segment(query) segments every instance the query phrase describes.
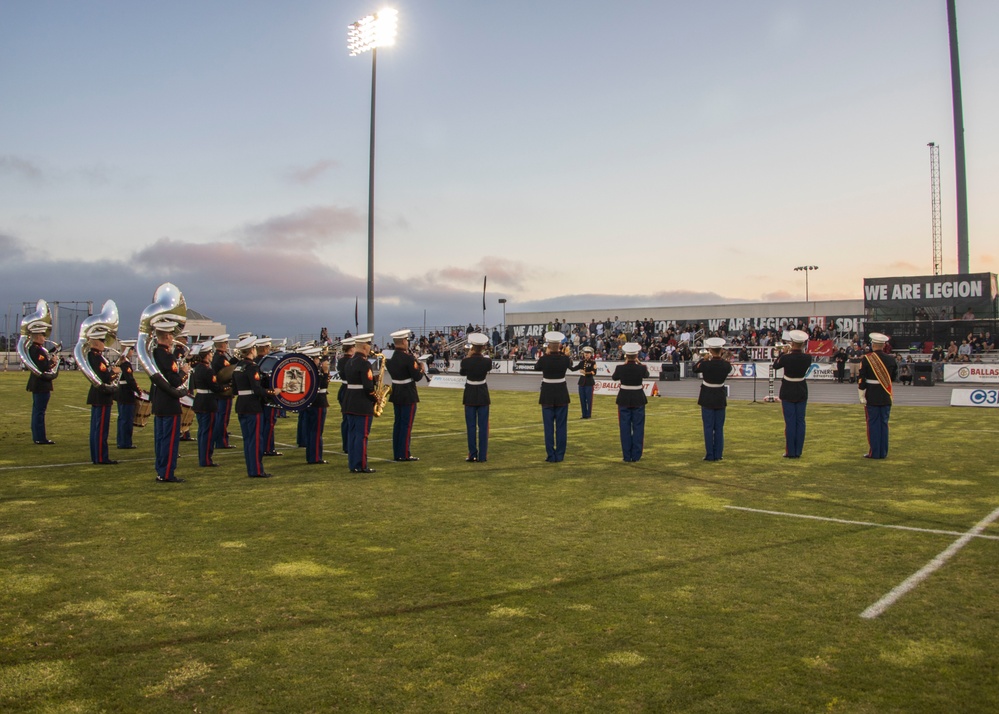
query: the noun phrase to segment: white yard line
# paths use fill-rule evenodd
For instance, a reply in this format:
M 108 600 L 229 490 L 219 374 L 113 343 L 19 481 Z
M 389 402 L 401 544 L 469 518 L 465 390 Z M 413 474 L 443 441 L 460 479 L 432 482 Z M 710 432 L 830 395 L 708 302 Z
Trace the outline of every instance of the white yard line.
M 904 581 L 875 603 L 862 612 L 860 616 L 866 619 L 872 619 L 877 617 L 903 596 L 913 589 L 934 572 L 941 567 L 966 544 L 976 537 L 991 523 L 999 517 L 999 507 L 995 510 L 928 563 L 922 568 Z
M 965 533 L 958 531 L 940 530 L 870 522 L 856 521 L 810 515 L 733 506 L 724 506 L 728 509 L 803 519 L 807 519 L 851 525 L 856 525 L 921 532 L 934 534 L 963 536 Z M 976 534 L 974 537 L 992 540 L 999 540 L 999 536 L 981 535 Z

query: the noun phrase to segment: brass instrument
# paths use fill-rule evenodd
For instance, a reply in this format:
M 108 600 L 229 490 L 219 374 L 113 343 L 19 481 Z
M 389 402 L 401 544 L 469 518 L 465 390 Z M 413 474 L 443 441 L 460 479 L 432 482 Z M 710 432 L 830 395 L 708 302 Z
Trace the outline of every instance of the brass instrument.
M 49 340 L 52 330 L 52 313 L 46 301 L 40 299 L 36 306 L 36 312 L 23 318 L 20 324 L 20 336 L 16 348 L 17 354 L 24 367 L 39 377 L 46 375 L 54 378 L 58 376 L 59 364 L 59 353 L 62 349 L 62 345 Z M 28 352 L 32 339 L 31 327 L 35 326 L 39 323 L 46 325 L 44 349 L 49 353 L 52 366 L 47 370 L 40 369 L 31 358 Z
M 379 363 L 377 375 L 374 380 L 374 396 L 375 400 L 373 413 L 375 417 L 380 417 L 391 395 L 392 387 L 384 383 L 384 374 L 386 370 L 386 360 L 384 354 L 378 353 L 371 356 Z
M 175 337 L 183 331 L 187 318 L 186 302 L 182 293 L 174 284 L 168 282 L 159 286 L 154 293 L 153 302 L 141 313 L 136 348 L 136 352 L 141 366 L 151 379 L 158 376 L 166 383 L 166 378 L 157 367 L 151 351 L 155 345 L 155 331 L 151 323 L 166 316 L 178 323 L 174 330 Z
M 119 325 L 119 315 L 117 307 L 113 300 L 107 300 L 104 305 L 100 314 L 93 315 L 83 320 L 80 325 L 79 338 L 73 353 L 79 369 L 95 387 L 110 387 L 117 388 L 119 380 L 120 370 L 117 366 L 117 358 L 112 366 L 113 377 L 110 383 L 105 383 L 92 367 L 87 358 L 85 350 L 89 345 L 89 340 L 94 332 L 106 335 L 105 340 L 110 345 L 117 341 L 117 332 Z M 114 349 L 112 352 L 120 358 L 120 354 Z

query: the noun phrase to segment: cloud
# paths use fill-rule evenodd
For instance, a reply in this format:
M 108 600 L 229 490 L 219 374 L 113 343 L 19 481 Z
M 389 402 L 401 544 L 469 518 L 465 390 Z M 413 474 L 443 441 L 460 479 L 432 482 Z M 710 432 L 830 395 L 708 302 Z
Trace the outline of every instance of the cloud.
M 0 233 L 0 264 L 22 260 L 26 253 L 24 244 L 14 236 L 8 234 Z
M 303 209 L 296 212 L 267 219 L 259 223 L 248 224 L 238 231 L 249 243 L 259 246 L 291 251 L 312 250 L 326 244 L 342 241 L 345 237 L 361 230 L 365 224 L 362 217 L 355 209 L 333 206 L 317 206 Z
M 760 297 L 761 301 L 766 302 L 784 302 L 797 301 L 801 300 L 801 296 L 792 294 L 784 289 L 762 294 Z
M 479 284 L 483 276 L 488 278 L 487 289 L 502 288 L 509 290 L 521 289 L 524 285 L 541 278 L 543 272 L 523 262 L 494 256 L 486 256 L 471 267 L 446 266 L 427 273 L 423 279 L 430 284 L 446 283 L 451 285 L 464 286 Z
M 0 175 L 6 174 L 18 179 L 24 180 L 35 184 L 44 183 L 47 179 L 46 173 L 38 163 L 16 155 L 5 154 L 0 156 Z
M 288 169 L 285 173 L 285 178 L 291 183 L 303 185 L 309 184 L 325 173 L 330 169 L 338 166 L 339 162 L 329 159 L 323 159 L 305 167 L 295 167 Z

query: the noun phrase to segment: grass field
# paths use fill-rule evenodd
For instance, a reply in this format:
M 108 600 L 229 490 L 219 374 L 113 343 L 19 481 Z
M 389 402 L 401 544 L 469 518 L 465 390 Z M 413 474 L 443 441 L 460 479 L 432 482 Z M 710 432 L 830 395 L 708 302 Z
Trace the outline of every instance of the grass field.
M 183 444 L 177 484 L 154 483 L 151 427 L 137 431 L 135 451 L 115 451 L 118 467 L 89 464 L 84 378 L 70 372 L 59 377 L 47 419 L 52 448 L 31 445 L 25 376 L 0 373 L 0 710 L 51 712 L 462 711 L 507 712 L 999 712 L 999 526 L 991 523 L 904 596 L 873 619 L 860 614 L 926 565 L 999 507 L 997 416 L 988 410 L 897 407 L 892 414 L 892 450 L 886 462 L 867 461 L 862 406 L 810 405 L 804 457 L 785 461 L 779 406 L 737 402 L 728 408 L 725 461 L 704 463 L 699 410 L 692 400 L 656 399 L 649 405 L 645 457 L 636 464 L 622 464 L 613 399 L 598 397 L 591 421 L 580 421 L 573 403 L 566 461 L 547 464 L 534 393 L 494 392 L 489 462 L 466 464 L 460 391 L 422 388 L 412 447 L 420 463 L 390 463 L 391 416 L 376 420 L 369 446 L 376 475 L 350 475 L 339 449 L 339 413 L 327 425 L 328 466 L 307 466 L 300 448 L 267 462 L 275 479 L 246 479 L 241 449 L 216 454 L 222 468 L 198 470 L 195 444 Z M 294 444 L 294 418 L 278 421 L 278 442 Z

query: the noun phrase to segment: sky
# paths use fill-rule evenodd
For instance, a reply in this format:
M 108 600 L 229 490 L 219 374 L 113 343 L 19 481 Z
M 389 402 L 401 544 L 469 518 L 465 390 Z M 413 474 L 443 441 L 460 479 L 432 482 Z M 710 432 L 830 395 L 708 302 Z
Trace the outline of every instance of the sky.
M 0 0 L 0 305 L 18 320 L 23 301 L 117 301 L 124 337 L 132 336 L 157 284 L 175 282 L 190 306 L 238 331 L 288 337 L 355 329 L 355 301 L 362 331 L 366 327 L 369 128 L 372 55 L 348 56 L 347 25 L 386 6 L 399 10 L 399 41 L 377 53 L 374 331 L 483 322 L 483 278 L 487 278 L 485 324 L 500 324 L 504 297 L 508 312 L 592 308 L 597 318 L 613 308 L 803 300 L 806 281 L 793 267 L 816 264 L 808 285 L 811 300 L 861 298 L 864 277 L 932 274 L 929 141 L 940 145 L 944 272 L 957 273 L 954 144 L 945 0 L 626 0 L 612 4 L 587 0 L 400 0 L 391 5 L 347 0 L 173 0 L 163 3 L 116 0 Z M 967 168 L 971 272 L 996 272 L 999 266 L 999 1 L 958 0 Z

